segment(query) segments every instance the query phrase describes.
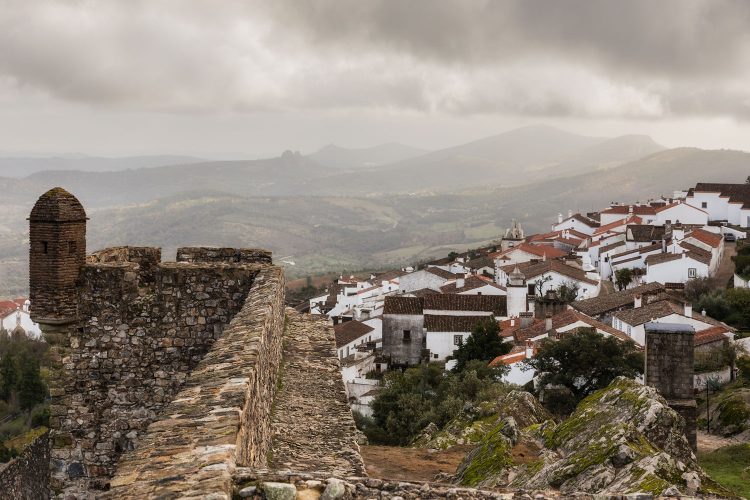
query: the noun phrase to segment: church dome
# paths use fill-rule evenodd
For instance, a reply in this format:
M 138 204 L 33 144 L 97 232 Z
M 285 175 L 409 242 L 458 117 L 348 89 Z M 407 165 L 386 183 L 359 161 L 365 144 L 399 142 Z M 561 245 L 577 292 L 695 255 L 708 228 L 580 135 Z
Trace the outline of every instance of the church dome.
M 31 212 L 29 219 L 32 222 L 83 222 L 87 220 L 86 213 L 82 205 L 76 197 L 61 187 L 56 187 L 48 191 L 39 197 Z

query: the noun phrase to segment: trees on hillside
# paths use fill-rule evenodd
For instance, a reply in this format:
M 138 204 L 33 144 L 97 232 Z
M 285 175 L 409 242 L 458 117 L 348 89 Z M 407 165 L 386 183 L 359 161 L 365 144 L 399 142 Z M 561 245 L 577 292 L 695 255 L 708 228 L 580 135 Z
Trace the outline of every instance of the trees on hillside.
M 501 355 L 507 354 L 512 349 L 512 343 L 503 341 L 497 321 L 491 317 L 486 320 L 476 325 L 467 339 L 454 353 L 453 358 L 457 361 L 453 372 L 460 372 L 464 370 L 468 362 L 474 360 L 479 360 L 488 362 Z
M 620 291 L 627 288 L 633 280 L 633 271 L 628 268 L 623 268 L 615 271 L 615 284 Z
M 593 392 L 608 385 L 618 376 L 635 377 L 643 372 L 644 363 L 643 354 L 637 350 L 634 343 L 620 340 L 611 336 L 606 337 L 592 329 L 581 329 L 578 333 L 565 336 L 558 340 L 546 339 L 541 342 L 536 357 L 526 360 L 527 366 L 535 369 L 539 377 L 538 387 L 543 388 L 561 386 L 567 389 L 573 399 L 571 408 L 579 401 Z

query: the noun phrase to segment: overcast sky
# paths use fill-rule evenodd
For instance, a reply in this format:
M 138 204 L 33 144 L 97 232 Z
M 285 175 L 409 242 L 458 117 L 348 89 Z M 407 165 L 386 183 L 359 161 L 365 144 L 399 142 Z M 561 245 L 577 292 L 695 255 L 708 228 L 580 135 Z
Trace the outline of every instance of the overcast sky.
M 399 0 L 382 1 L 270 0 L 266 1 L 166 0 L 91 1 L 0 0 L 0 151 L 106 154 L 180 153 L 204 155 L 237 154 L 263 158 L 290 148 L 310 152 L 329 142 L 356 148 L 394 140 L 426 148 L 444 147 L 529 124 L 545 123 L 589 135 L 648 134 L 665 146 L 750 149 L 750 2 L 742 0 L 481 1 Z

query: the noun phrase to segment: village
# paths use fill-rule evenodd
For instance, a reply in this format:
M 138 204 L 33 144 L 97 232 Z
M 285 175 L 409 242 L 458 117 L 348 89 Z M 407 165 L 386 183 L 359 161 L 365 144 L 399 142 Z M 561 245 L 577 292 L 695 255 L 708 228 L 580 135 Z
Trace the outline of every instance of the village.
M 733 377 L 731 366 L 721 361 L 721 349 L 735 339 L 736 329 L 692 304 L 696 285 L 717 289 L 748 287 L 748 276 L 736 268 L 732 258 L 746 237 L 750 222 L 750 184 L 723 184 L 699 183 L 690 189 L 674 192 L 672 196 L 640 202 L 616 202 L 597 212 L 559 214 L 547 233 L 527 234 L 515 219 L 493 246 L 450 255 L 415 267 L 407 267 L 362 278 L 341 275 L 323 294 L 312 298 L 299 310 L 326 317 L 333 326 L 342 374 L 352 410 L 371 416 L 371 404 L 378 393 L 383 372 L 428 363 L 444 363 L 446 371 L 454 366 L 453 354 L 468 338 L 477 324 L 491 317 L 497 321 L 503 341 L 513 344 L 508 353 L 491 360 L 490 366 L 506 365 L 503 381 L 524 386 L 535 378 L 526 361 L 534 357 L 540 342 L 587 329 L 631 343 L 642 351 L 646 343 L 645 326 L 647 322 L 685 325 L 694 331 L 695 358 L 708 367 L 694 376 L 695 388 L 700 390 L 710 381 L 726 382 Z

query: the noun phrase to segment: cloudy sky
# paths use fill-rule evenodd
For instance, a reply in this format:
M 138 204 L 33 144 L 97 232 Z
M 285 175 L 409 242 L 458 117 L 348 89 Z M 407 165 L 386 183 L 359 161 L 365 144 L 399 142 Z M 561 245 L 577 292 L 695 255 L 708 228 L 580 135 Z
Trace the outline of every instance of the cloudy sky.
M 668 146 L 750 149 L 750 2 L 713 0 L 574 1 L 370 0 L 271 0 L 267 1 L 165 0 L 92 1 L 0 0 L 0 151 L 106 154 L 181 153 L 187 154 L 269 156 L 290 148 L 309 152 L 328 143 L 354 147 L 397 141 L 427 148 L 447 146 L 529 124 L 546 123 L 589 135 L 647 134 Z

